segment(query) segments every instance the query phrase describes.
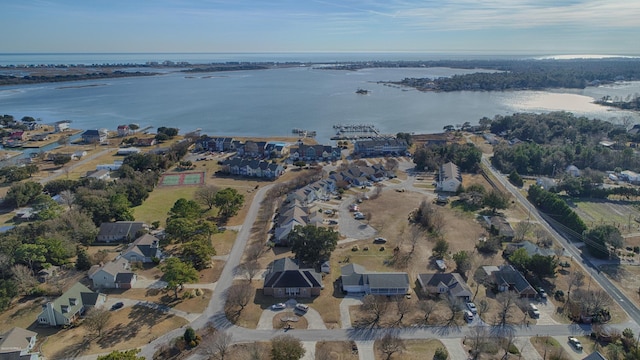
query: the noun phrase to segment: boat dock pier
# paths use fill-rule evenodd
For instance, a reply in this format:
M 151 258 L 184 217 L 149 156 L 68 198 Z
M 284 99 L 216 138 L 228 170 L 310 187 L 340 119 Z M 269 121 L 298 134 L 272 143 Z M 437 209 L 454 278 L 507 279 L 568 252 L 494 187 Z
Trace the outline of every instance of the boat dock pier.
M 292 133 L 301 137 L 307 137 L 312 138 L 316 136 L 316 131 L 312 130 L 307 130 L 298 128 L 294 128 L 293 130 L 292 128 Z
M 380 132 L 374 125 L 368 124 L 336 124 L 332 126 L 336 131 L 336 135 L 331 138 L 331 140 L 352 140 L 372 138 L 377 138 L 382 136 Z

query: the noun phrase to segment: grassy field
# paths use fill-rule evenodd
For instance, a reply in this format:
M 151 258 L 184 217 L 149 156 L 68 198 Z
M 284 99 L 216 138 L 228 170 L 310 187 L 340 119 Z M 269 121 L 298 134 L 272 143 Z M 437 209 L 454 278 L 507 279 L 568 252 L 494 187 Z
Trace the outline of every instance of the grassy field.
M 142 205 L 133 208 L 134 217 L 138 221 L 142 221 L 149 224 L 155 221 L 160 221 L 161 227 L 164 227 L 168 212 L 175 202 L 181 198 L 192 199 L 197 187 L 191 186 L 178 186 L 174 187 L 159 187 L 149 194 L 149 196 Z
M 557 340 L 551 337 L 541 336 L 537 336 L 530 339 L 533 346 L 540 355 L 541 356 L 546 358 L 569 359 L 569 356 Z
M 590 199 L 584 200 L 576 199 L 572 199 L 568 202 L 572 207 L 580 216 L 588 227 L 592 227 L 598 225 L 605 224 L 617 226 L 623 233 L 636 232 L 640 230 L 640 225 L 634 220 L 640 216 L 640 211 L 630 202 L 615 200 L 606 200 Z
M 393 356 L 393 359 L 398 360 L 415 360 L 432 359 L 435 353 L 438 348 L 445 348 L 441 341 L 434 339 L 430 339 L 428 340 L 406 340 L 404 343 L 406 348 L 400 353 Z M 376 359 L 381 360 L 386 358 L 380 351 L 375 351 Z M 376 341 L 376 350 L 379 341 Z

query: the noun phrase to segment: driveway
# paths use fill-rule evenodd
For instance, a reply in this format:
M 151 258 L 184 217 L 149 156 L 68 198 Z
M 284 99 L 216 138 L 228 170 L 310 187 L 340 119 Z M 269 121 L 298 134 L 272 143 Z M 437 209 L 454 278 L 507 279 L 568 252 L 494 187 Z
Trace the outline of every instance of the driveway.
M 537 321 L 537 325 L 554 325 L 561 324 L 552 317 L 556 312 L 556 307 L 551 301 L 547 300 L 546 302 L 531 302 L 536 305 L 540 313 L 540 317 Z
M 368 360 L 375 359 L 374 346 L 374 341 L 372 340 L 368 340 L 366 341 L 355 341 L 356 345 L 357 345 L 359 358 L 361 360 Z
M 318 311 L 314 309 L 310 306 L 307 312 L 303 315 L 295 314 L 296 316 L 303 317 L 307 320 L 308 325 L 307 329 L 327 329 Z M 269 308 L 262 312 L 262 313 L 257 326 L 257 329 L 264 330 L 273 330 L 273 318 L 278 314 L 288 310 L 273 310 Z M 290 311 L 292 311 L 297 303 L 295 299 L 291 299 L 286 302 L 287 308 Z
M 362 296 L 356 295 L 348 295 L 341 301 L 340 305 L 340 309 L 341 329 L 348 329 L 352 328 L 349 310 L 349 306 L 356 306 L 362 304 Z
M 316 342 L 314 341 L 303 341 L 302 344 L 305 350 L 306 350 L 304 355 L 301 360 L 315 360 L 315 356 Z
M 568 341 L 568 337 L 566 336 L 554 336 L 554 340 L 555 339 L 559 342 L 562 347 L 572 360 L 580 360 L 587 356 L 589 354 L 586 354 L 583 350 L 579 351 L 576 350 Z
M 530 340 L 530 338 L 526 337 L 519 337 L 514 339 L 514 344 L 518 349 L 521 353 L 523 359 L 528 360 L 543 360 L 542 356 L 541 356 L 533 346 Z
M 458 360 L 468 359 L 468 355 L 463 347 L 461 339 L 439 339 L 444 345 L 449 355 L 448 359 L 454 359 Z

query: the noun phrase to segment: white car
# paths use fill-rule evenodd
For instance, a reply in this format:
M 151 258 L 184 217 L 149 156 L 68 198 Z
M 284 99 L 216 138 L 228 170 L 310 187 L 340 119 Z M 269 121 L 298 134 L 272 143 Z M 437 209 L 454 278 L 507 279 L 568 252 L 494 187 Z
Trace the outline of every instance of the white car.
M 467 302 L 466 305 L 469 310 L 474 314 L 477 314 L 477 309 L 476 305 L 472 302 Z
M 302 304 L 301 305 L 300 303 L 295 306 L 295 310 L 300 312 L 302 313 L 306 313 L 308 311 L 309 307 L 308 305 Z
M 282 303 L 276 303 L 278 304 L 273 304 L 271 307 L 272 310 L 281 310 L 286 308 L 286 304 Z

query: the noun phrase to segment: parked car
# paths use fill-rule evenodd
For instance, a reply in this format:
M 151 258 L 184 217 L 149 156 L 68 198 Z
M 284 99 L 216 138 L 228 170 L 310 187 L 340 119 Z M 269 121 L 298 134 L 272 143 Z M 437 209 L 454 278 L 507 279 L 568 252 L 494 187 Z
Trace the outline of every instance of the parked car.
M 464 313 L 464 317 L 467 322 L 472 322 L 474 320 L 474 316 L 472 312 L 468 310 L 465 310 Z
M 376 243 L 386 243 L 387 241 L 387 239 L 380 237 L 376 237 L 373 242 Z
M 309 307 L 308 305 L 302 304 L 298 303 L 300 304 L 296 304 L 295 309 L 295 310 L 300 312 L 302 313 L 306 313 L 308 311 Z
M 335 212 L 332 211 L 334 210 L 328 209 L 324 211 L 324 214 L 331 215 Z
M 282 303 L 276 303 L 278 304 L 273 304 L 271 307 L 272 310 L 281 310 L 286 308 L 286 304 Z
M 115 310 L 114 311 L 119 309 L 123 307 L 124 305 L 124 303 L 122 302 L 117 302 L 112 305 L 111 310 Z
M 569 336 L 568 339 L 569 343 L 577 350 L 580 351 L 583 349 L 582 345 L 578 339 L 574 337 Z
M 540 298 L 544 300 L 548 299 L 547 298 L 547 295 L 544 289 L 542 288 L 538 288 L 538 293 Z
M 477 314 L 477 310 L 476 305 L 472 302 L 467 302 L 466 305 L 470 312 L 471 310 L 472 314 Z
M 354 216 L 354 219 L 359 220 L 363 220 L 365 219 L 365 215 L 361 213 L 359 213 Z
M 536 305 L 532 304 L 529 304 L 529 312 L 532 318 L 537 319 L 540 317 L 540 313 Z

